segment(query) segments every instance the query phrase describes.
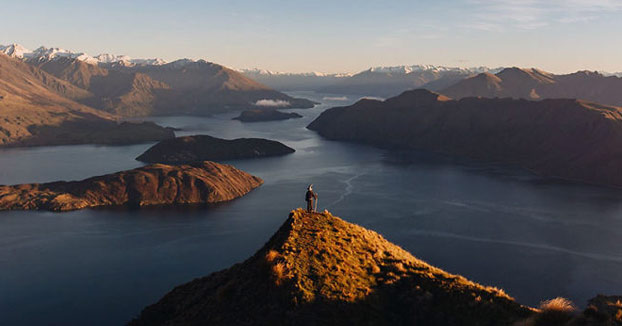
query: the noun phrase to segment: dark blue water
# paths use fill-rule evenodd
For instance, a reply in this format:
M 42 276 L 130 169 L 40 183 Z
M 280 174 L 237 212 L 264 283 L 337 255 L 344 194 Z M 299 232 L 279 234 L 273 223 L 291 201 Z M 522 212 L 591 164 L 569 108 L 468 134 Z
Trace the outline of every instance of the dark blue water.
M 142 209 L 138 210 L 100 209 L 63 213 L 35 212 L 0 212 L 0 325 L 120 325 L 132 318 L 146 305 L 156 301 L 174 286 L 241 261 L 256 252 L 286 218 L 289 210 L 302 206 L 305 186 L 312 182 L 320 195 L 319 206 L 347 220 L 375 230 L 419 257 L 450 272 L 462 274 L 478 282 L 503 288 L 522 303 L 536 305 L 539 301 L 558 296 L 568 297 L 581 306 L 597 293 L 622 294 L 622 191 L 553 181 L 535 177 L 519 170 L 413 153 L 391 153 L 365 146 L 326 141 L 304 127 L 327 106 L 346 104 L 333 101 L 310 110 L 297 110 L 305 118 L 285 121 L 244 124 L 227 115 L 210 118 L 176 117 L 152 119 L 162 124 L 182 128 L 180 135 L 203 133 L 226 138 L 251 136 L 277 139 L 296 149 L 297 153 L 284 157 L 232 162 L 238 167 L 263 178 L 266 184 L 241 199 L 211 208 Z M 0 184 L 8 184 L 82 178 L 141 166 L 134 158 L 151 145 L 145 144 L 124 147 L 74 146 L 0 150 Z

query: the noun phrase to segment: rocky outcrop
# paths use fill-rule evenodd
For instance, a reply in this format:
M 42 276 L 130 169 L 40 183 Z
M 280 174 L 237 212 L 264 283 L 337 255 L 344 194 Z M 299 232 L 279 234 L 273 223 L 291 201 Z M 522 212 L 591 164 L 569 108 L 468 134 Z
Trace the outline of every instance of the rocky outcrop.
M 202 162 L 190 165 L 173 166 L 158 164 L 78 181 L 64 182 L 65 181 L 40 184 L 27 184 L 7 186 L 0 186 L 0 210 L 35 210 L 68 211 L 92 207 L 125 205 L 133 207 L 153 205 L 196 204 L 209 204 L 227 201 L 240 197 L 262 184 L 262 180 L 232 166 L 209 162 Z
M 249 110 L 243 111 L 238 117 L 232 118 L 235 120 L 239 120 L 243 122 L 255 122 L 270 121 L 285 120 L 295 118 L 300 118 L 303 116 L 295 112 L 287 113 L 276 110 L 266 110 L 256 109 L 254 110 Z
M 423 90 L 414 90 L 384 101 L 362 100 L 351 106 L 328 109 L 307 127 L 330 139 L 360 142 L 388 148 L 399 148 L 425 150 L 495 162 L 519 165 L 541 175 L 597 184 L 622 187 L 622 109 L 576 100 L 563 99 L 534 101 L 506 99 L 465 98 L 456 102 L 438 94 Z
M 148 307 L 130 325 L 136 326 L 143 325 L 508 325 L 531 314 L 532 310 L 518 304 L 500 289 L 480 285 L 427 264 L 376 233 L 333 216 L 329 213 L 307 213 L 299 209 L 293 212 L 272 238 L 254 255 L 244 262 L 175 288 L 155 304 Z
M 162 141 L 150 148 L 138 157 L 136 159 L 140 161 L 152 163 L 180 164 L 184 163 L 209 160 L 216 161 L 257 158 L 263 157 L 285 155 L 295 152 L 295 150 L 279 142 L 275 141 L 257 138 L 244 138 L 229 140 L 217 138 L 206 135 L 198 135 L 194 136 L 186 136 Z

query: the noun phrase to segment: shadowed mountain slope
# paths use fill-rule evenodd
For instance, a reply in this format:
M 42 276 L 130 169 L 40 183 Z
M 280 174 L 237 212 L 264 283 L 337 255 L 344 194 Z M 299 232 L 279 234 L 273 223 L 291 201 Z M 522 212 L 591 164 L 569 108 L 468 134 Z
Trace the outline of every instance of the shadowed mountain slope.
M 417 149 L 473 158 L 488 161 L 515 164 L 545 176 L 557 177 L 602 185 L 622 186 L 622 109 L 569 99 L 551 99 L 538 101 L 503 99 L 467 98 L 457 101 L 448 99 L 441 95 L 424 90 L 414 90 L 384 101 L 362 100 L 350 106 L 333 108 L 324 112 L 307 127 L 330 139 L 360 142 L 388 148 Z

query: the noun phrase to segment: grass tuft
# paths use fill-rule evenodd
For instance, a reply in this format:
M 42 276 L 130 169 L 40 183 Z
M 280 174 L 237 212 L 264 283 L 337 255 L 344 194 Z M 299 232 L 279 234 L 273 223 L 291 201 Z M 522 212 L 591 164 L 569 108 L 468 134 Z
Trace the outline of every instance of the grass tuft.
M 535 317 L 535 326 L 548 326 L 563 325 L 573 318 L 576 308 L 570 300 L 560 297 L 546 301 L 544 301 L 539 305 L 540 313 Z

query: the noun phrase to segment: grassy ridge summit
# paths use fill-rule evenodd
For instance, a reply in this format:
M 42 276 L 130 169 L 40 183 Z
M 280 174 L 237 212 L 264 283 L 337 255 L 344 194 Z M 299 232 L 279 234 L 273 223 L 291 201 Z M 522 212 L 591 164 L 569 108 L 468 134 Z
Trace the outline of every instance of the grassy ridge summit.
M 96 143 L 101 144 L 126 144 L 160 140 L 174 137 L 174 131 L 149 123 L 136 124 L 130 123 L 117 123 L 115 116 L 76 102 L 90 97 L 91 93 L 68 82 L 55 77 L 38 68 L 0 53 L 0 146 L 28 146 Z
M 508 325 L 531 314 L 532 310 L 517 303 L 500 289 L 481 285 L 429 265 L 374 232 L 347 222 L 328 213 L 308 213 L 300 209 L 292 212 L 283 225 L 259 251 L 249 259 L 230 268 L 193 281 L 175 288 L 155 304 L 148 307 L 129 325 L 394 325 Z
M 27 184 L 8 186 L 0 186 L 0 210 L 35 210 L 68 211 L 92 207 L 125 205 L 132 206 L 140 206 L 174 204 L 207 204 L 228 201 L 242 196 L 263 183 L 261 179 L 231 166 L 210 162 L 202 162 L 191 165 L 172 166 L 157 164 L 112 174 L 94 177 L 79 181 L 64 182 L 64 181 L 41 184 Z
M 255 158 L 285 155 L 295 152 L 295 150 L 277 141 L 258 138 L 242 138 L 230 140 L 218 138 L 206 135 L 197 135 L 193 136 L 179 137 L 162 141 L 154 145 L 135 159 L 150 163 L 180 164 L 201 161 L 217 161 Z
M 427 90 L 413 90 L 383 101 L 362 100 L 350 106 L 333 108 L 323 113 L 307 127 L 330 139 L 360 142 L 388 148 L 416 149 L 436 152 L 488 161 L 519 165 L 541 175 L 575 180 L 589 183 L 622 187 L 622 112 L 620 108 L 571 99 L 551 99 L 536 101 L 509 99 L 466 98 L 457 101 Z

